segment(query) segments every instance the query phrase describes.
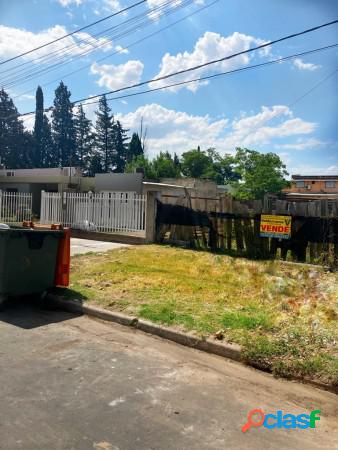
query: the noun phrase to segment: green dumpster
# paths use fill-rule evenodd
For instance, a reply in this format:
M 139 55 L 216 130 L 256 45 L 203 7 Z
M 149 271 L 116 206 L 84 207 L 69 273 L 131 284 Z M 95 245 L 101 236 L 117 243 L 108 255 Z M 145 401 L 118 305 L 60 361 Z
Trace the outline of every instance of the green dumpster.
M 0 229 L 0 295 L 3 300 L 8 296 L 17 296 L 38 293 L 42 293 L 49 288 L 53 287 L 55 283 L 55 273 L 56 269 L 58 248 L 60 240 L 65 233 L 61 230 L 40 230 L 20 228 L 10 228 L 8 229 Z

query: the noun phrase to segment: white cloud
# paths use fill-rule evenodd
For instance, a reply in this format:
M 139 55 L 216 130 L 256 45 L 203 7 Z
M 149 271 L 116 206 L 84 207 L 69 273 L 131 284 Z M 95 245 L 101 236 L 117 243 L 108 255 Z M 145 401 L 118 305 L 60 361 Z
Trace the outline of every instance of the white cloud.
M 232 122 L 232 131 L 225 139 L 226 145 L 233 148 L 237 146 L 252 147 L 266 145 L 278 138 L 282 138 L 295 135 L 300 135 L 312 133 L 315 129 L 317 124 L 310 122 L 306 122 L 299 118 L 294 118 L 291 109 L 284 105 L 277 105 L 270 108 L 263 106 L 260 113 L 253 115 L 243 117 Z
M 82 0 L 58 0 L 58 2 L 59 2 L 61 6 L 66 7 L 67 7 L 74 4 L 74 5 L 79 6 L 81 3 L 82 5 Z
M 281 149 L 281 150 L 285 149 L 290 150 L 298 150 L 317 149 L 330 144 L 327 142 L 321 141 L 315 138 L 305 139 L 298 139 L 296 140 L 298 141 L 285 144 L 276 144 L 275 147 L 277 149 Z
M 142 62 L 137 60 L 128 60 L 125 64 L 117 65 L 100 65 L 94 62 L 91 66 L 91 74 L 98 74 L 100 77 L 97 82 L 98 85 L 102 87 L 103 86 L 109 89 L 114 90 L 126 86 L 130 84 L 135 84 L 139 82 L 141 78 L 143 71 L 144 66 Z
M 35 99 L 35 96 L 30 94 L 22 94 L 18 96 L 17 97 L 17 101 L 26 100 L 31 100 Z
M 107 8 L 109 8 L 110 11 L 115 12 L 116 12 L 122 9 L 121 5 L 119 1 L 120 0 L 105 0 L 104 3 L 105 3 Z
M 338 165 L 324 166 L 313 166 L 306 164 L 302 164 L 298 165 L 290 166 L 289 170 L 290 174 L 312 175 L 337 175 L 338 173 Z
M 18 119 L 23 123 L 23 124 L 26 129 L 30 131 L 32 131 L 34 127 L 35 120 L 35 116 L 33 113 L 32 115 L 26 116 L 24 116 Z
M 205 63 L 209 61 L 219 59 L 232 54 L 247 50 L 253 45 L 259 45 L 263 43 L 262 39 L 236 32 L 226 37 L 222 36 L 218 33 L 207 31 L 203 36 L 198 39 L 191 54 L 187 51 L 173 55 L 167 53 L 163 56 L 159 72 L 154 78 L 164 76 L 170 73 L 182 70 Z M 197 70 L 180 75 L 175 77 L 175 81 L 184 81 L 191 80 L 206 73 L 218 71 L 228 71 L 248 65 L 254 54 L 242 54 L 232 59 L 223 61 Z M 163 80 L 151 84 L 155 87 L 164 86 L 173 82 L 171 79 L 169 80 Z M 196 91 L 201 84 L 195 83 L 192 85 L 187 85 L 184 87 L 192 91 Z M 265 51 L 257 54 L 263 58 L 269 50 L 265 50 Z M 169 89 L 176 92 L 183 87 L 183 86 Z
M 316 65 L 312 63 L 305 63 L 301 58 L 297 58 L 293 60 L 293 65 L 297 68 L 301 70 L 306 70 L 313 71 L 320 68 L 321 67 L 320 65 Z
M 65 27 L 58 25 L 43 31 L 35 33 L 22 29 L 0 25 L 0 56 L 4 58 L 8 58 L 25 52 L 61 37 L 68 33 Z M 111 44 L 109 40 L 105 38 L 96 39 L 89 34 L 84 32 L 80 32 L 61 40 L 44 48 L 24 56 L 25 60 L 35 60 L 35 62 L 40 63 L 37 58 L 47 55 L 54 51 L 62 49 L 66 46 L 72 46 L 63 52 L 63 56 L 72 56 L 91 49 L 95 46 L 100 45 L 100 49 L 107 50 L 111 48 Z M 85 40 L 85 42 L 81 42 L 78 40 Z
M 129 52 L 129 50 L 125 48 L 124 48 L 120 45 L 116 45 L 115 50 L 120 53 L 123 54 L 128 54 Z
M 152 157 L 160 151 L 166 150 L 180 154 L 199 145 L 203 148 L 215 147 L 221 152 L 231 153 L 239 146 L 257 149 L 270 143 L 277 139 L 295 135 L 301 135 L 310 133 L 315 129 L 316 124 L 304 121 L 299 118 L 292 118 L 292 111 L 286 106 L 281 105 L 268 108 L 263 106 L 260 113 L 239 118 L 230 123 L 227 118 L 213 119 L 208 115 L 204 116 L 192 115 L 185 112 L 171 110 L 157 104 L 149 104 L 139 108 L 134 112 L 118 116 L 124 126 L 133 130 L 138 130 L 142 117 L 144 124 L 148 129 L 148 147 Z

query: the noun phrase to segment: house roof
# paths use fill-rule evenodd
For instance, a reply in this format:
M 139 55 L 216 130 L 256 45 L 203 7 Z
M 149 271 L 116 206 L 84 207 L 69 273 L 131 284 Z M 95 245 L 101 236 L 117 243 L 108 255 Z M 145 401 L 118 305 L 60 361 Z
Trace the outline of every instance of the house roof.
M 338 175 L 300 175 L 296 174 L 298 175 L 292 175 L 292 179 L 295 180 L 338 180 Z

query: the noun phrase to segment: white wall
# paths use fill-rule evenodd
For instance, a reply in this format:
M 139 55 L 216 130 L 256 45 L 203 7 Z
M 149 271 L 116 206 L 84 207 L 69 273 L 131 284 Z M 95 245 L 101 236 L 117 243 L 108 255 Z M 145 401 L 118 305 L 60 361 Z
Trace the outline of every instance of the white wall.
M 71 176 L 79 176 L 81 175 L 78 169 L 74 167 L 71 168 L 67 167 L 64 168 L 49 168 L 27 169 L 6 169 L 0 170 L 0 177 L 12 178 L 15 177 L 24 177 L 29 176 L 27 177 L 49 176 L 69 176 L 69 172 L 71 169 Z M 13 176 L 8 174 L 14 174 Z

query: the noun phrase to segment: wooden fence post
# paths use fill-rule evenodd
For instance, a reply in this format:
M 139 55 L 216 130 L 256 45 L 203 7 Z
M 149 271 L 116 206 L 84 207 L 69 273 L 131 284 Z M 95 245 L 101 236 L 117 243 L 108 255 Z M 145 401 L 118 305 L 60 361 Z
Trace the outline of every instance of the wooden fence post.
M 145 235 L 147 243 L 154 243 L 156 240 L 156 199 L 160 193 L 153 191 L 148 191 L 146 195 L 146 212 L 145 217 L 146 215 L 145 226 Z

